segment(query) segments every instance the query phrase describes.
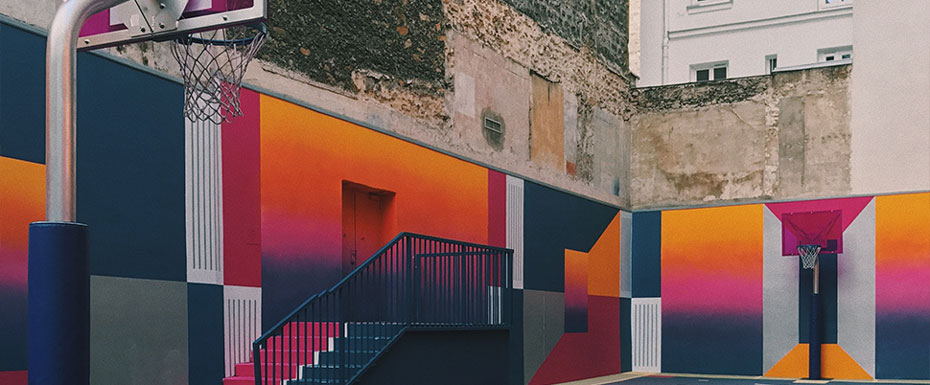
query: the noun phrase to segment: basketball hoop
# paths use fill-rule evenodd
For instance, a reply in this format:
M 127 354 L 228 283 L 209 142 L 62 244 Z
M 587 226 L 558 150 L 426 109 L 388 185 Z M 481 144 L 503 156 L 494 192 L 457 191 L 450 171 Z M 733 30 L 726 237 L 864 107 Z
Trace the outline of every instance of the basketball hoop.
M 210 121 L 216 124 L 232 122 L 234 118 L 242 115 L 239 102 L 242 79 L 249 63 L 254 57 L 263 44 L 266 36 L 266 30 L 263 23 L 256 27 L 254 36 L 234 39 L 228 39 L 229 29 L 207 31 L 194 33 L 174 41 L 172 51 L 180 66 L 185 88 L 184 115 L 190 120 Z
M 821 245 L 811 244 L 798 245 L 797 247 L 802 263 L 802 267 L 806 269 L 814 269 L 817 263 L 818 256 L 821 249 Z

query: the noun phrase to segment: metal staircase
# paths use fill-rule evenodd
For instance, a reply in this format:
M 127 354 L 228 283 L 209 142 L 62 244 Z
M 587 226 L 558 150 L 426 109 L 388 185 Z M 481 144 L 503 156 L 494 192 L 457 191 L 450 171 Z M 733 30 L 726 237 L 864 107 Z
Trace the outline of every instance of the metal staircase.
M 352 384 L 406 331 L 414 329 L 445 330 L 464 330 L 509 328 L 511 316 L 512 250 L 408 233 L 401 233 L 332 288 L 311 297 L 253 343 L 254 385 L 282 384 L 295 385 Z

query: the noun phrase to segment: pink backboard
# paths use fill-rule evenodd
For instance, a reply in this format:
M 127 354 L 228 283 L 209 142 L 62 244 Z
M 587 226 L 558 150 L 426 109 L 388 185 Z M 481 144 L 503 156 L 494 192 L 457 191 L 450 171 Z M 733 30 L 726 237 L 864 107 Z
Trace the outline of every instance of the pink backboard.
M 91 16 L 82 27 L 78 44 L 79 49 L 84 50 L 106 47 L 148 40 L 167 40 L 195 32 L 257 22 L 265 18 L 268 0 L 130 0 L 125 4 L 108 9 Z M 173 9 L 180 10 L 183 5 L 183 11 L 170 11 Z M 171 16 L 180 13 L 179 17 Z

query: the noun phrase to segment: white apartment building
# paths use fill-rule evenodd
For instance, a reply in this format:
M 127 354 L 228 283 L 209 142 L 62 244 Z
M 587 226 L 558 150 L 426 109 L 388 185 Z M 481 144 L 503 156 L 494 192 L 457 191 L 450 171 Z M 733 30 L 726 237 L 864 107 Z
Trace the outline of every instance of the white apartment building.
M 639 15 L 639 61 L 631 57 L 632 71 L 639 76 L 638 87 L 768 74 L 775 68 L 785 68 L 829 61 L 853 60 L 853 0 L 640 0 L 632 2 L 631 16 Z M 630 40 L 637 39 L 635 30 Z M 637 55 L 634 47 L 630 55 Z

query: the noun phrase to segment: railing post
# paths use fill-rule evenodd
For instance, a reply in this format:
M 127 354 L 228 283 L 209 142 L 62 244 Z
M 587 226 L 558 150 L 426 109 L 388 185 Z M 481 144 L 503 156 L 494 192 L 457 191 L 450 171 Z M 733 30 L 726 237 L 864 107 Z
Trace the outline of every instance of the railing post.
M 412 326 L 416 312 L 417 306 L 416 295 L 413 283 L 416 267 L 416 258 L 413 257 L 413 237 L 407 237 L 406 241 L 407 243 L 407 251 L 405 256 L 407 261 L 407 292 L 409 295 L 407 298 L 409 308 L 407 316 L 407 324 Z

